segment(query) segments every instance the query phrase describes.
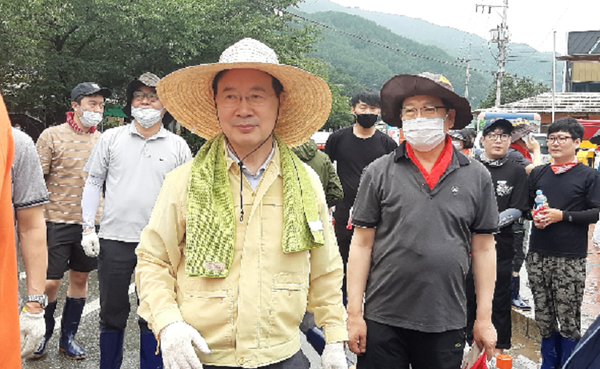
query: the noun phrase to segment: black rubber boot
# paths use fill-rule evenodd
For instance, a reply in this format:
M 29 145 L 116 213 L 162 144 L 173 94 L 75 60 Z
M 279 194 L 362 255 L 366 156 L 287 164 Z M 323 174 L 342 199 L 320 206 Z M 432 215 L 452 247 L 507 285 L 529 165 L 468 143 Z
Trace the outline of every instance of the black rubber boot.
M 29 357 L 33 359 L 38 359 L 42 357 L 45 353 L 46 346 L 53 333 L 55 326 L 55 320 L 54 315 L 56 308 L 57 304 L 57 300 L 49 302 L 44 312 L 44 317 L 45 321 L 46 329 L 45 335 L 37 349 Z
M 75 340 L 75 336 L 77 332 L 83 309 L 85 305 L 86 298 L 71 298 L 67 297 L 64 308 L 61 323 L 61 334 L 59 346 L 61 352 L 65 354 L 67 358 L 77 360 L 86 358 L 85 351 Z
M 100 328 L 100 369 L 117 369 L 121 368 L 123 357 L 124 330 L 115 330 Z
M 140 330 L 140 369 L 163 369 L 163 364 L 162 357 L 160 349 L 156 355 L 158 345 L 157 341 L 151 330 Z

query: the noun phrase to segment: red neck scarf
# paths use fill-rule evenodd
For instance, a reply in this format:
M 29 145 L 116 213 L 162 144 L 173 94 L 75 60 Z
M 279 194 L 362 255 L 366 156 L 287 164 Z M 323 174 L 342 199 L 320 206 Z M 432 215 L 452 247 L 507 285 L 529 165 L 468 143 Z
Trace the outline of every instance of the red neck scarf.
M 552 170 L 555 174 L 559 174 L 564 173 L 571 169 L 580 162 L 577 160 L 579 159 L 575 158 L 572 162 L 570 162 L 563 164 L 551 164 L 550 166 Z
M 67 123 L 77 132 L 82 133 L 93 134 L 97 129 L 96 125 L 92 127 L 86 132 L 85 132 L 78 126 L 76 122 L 74 122 L 74 111 L 70 111 L 66 113 L 66 117 Z
M 509 146 L 512 148 L 513 148 L 522 154 L 525 158 L 531 162 L 533 162 L 533 160 L 528 150 L 518 144 L 514 143 L 513 143 Z
M 425 179 L 431 191 L 435 186 L 450 164 L 452 159 L 453 147 L 451 138 L 447 135 L 445 140 L 444 147 L 437 160 L 434 164 L 430 173 L 428 173 L 419 161 L 409 143 L 406 140 L 406 151 L 408 156 L 418 168 Z

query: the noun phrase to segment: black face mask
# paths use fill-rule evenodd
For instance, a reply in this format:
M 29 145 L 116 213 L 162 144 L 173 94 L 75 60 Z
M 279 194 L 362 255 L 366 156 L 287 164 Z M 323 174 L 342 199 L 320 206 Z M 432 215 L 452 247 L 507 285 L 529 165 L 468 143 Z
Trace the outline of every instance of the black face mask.
M 378 116 L 377 114 L 357 114 L 356 117 L 356 122 L 358 122 L 358 124 L 364 128 L 372 128 L 377 120 Z

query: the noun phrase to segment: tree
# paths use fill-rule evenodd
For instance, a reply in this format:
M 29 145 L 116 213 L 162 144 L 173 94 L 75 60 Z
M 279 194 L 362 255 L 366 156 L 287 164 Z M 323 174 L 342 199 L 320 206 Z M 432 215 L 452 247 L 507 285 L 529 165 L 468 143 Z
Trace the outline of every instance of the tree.
M 538 95 L 545 92 L 549 91 L 551 88 L 539 82 L 534 82 L 531 77 L 519 77 L 515 75 L 506 73 L 504 76 L 501 86 L 501 105 L 507 104 Z M 485 100 L 484 100 L 479 104 L 478 108 L 481 109 L 491 108 L 495 106 L 496 94 L 496 88 L 494 83 L 494 87 L 490 91 Z
M 312 26 L 299 26 L 291 16 L 273 11 L 273 7 L 284 9 L 297 2 L 292 0 L 94 0 L 0 0 L 0 51 L 3 56 L 0 61 L 0 86 L 10 111 L 28 112 L 45 120 L 47 124 L 64 120 L 64 113 L 69 107 L 69 91 L 80 82 L 95 81 L 114 90 L 115 103 L 123 103 L 123 92 L 129 81 L 147 71 L 163 76 L 179 68 L 195 64 L 216 62 L 221 52 L 228 46 L 244 37 L 252 37 L 266 43 L 275 49 L 283 63 L 294 65 L 301 64 L 310 51 L 318 33 Z

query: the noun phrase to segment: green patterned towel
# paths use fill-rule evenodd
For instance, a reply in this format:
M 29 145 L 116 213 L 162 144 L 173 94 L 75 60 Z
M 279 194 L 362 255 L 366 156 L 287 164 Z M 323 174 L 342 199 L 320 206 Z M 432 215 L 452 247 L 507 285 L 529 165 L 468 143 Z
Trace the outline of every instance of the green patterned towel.
M 186 237 L 186 275 L 191 276 L 221 278 L 227 277 L 233 259 L 235 239 L 236 218 L 225 158 L 224 137 L 221 133 L 205 143 L 193 161 L 188 187 Z M 283 183 L 283 225 L 282 252 L 287 253 L 301 251 L 323 246 L 323 225 L 319 218 L 315 195 L 307 172 L 301 160 L 275 135 L 277 146 L 280 152 Z

